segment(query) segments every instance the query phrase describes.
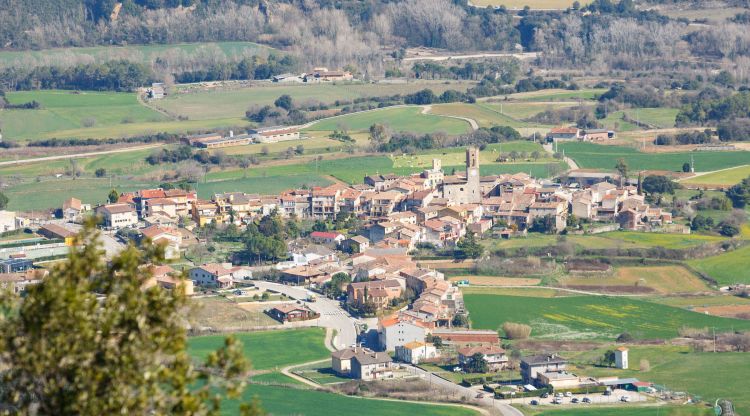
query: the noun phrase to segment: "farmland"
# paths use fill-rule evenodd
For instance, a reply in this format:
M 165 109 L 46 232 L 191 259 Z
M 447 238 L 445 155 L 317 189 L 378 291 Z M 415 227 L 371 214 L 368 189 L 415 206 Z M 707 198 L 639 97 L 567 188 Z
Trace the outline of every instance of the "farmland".
M 562 89 L 549 89 L 527 92 L 515 93 L 507 96 L 509 100 L 530 101 L 559 101 L 582 100 L 594 100 L 598 95 L 607 91 L 607 89 L 598 88 L 600 89 L 591 88 L 591 89 L 570 90 Z M 558 0 L 550 0 L 554 2 Z
M 477 415 L 476 411 L 461 407 L 448 405 L 435 405 L 407 402 L 367 399 L 311 390 L 302 390 L 271 386 L 250 385 L 244 392 L 242 396 L 242 402 L 250 402 L 254 397 L 258 397 L 264 410 L 270 414 L 279 415 L 338 416 L 348 416 L 354 414 L 362 416 L 401 416 L 414 415 L 437 416 L 462 416 Z M 239 414 L 239 401 L 226 401 L 222 409 L 222 414 L 229 415 Z
M 367 131 L 372 124 L 380 123 L 389 126 L 393 131 L 418 133 L 419 134 L 427 133 L 444 132 L 450 135 L 455 135 L 468 132 L 471 128 L 466 121 L 429 114 L 423 114 L 423 107 L 398 107 L 394 108 L 388 108 L 334 117 L 314 123 L 308 130 L 315 131 L 331 131 L 335 130 L 358 131 Z
M 567 156 L 575 160 L 577 164 L 583 168 L 605 169 L 612 170 L 617 159 L 621 158 L 625 160 L 631 172 L 642 170 L 662 170 L 681 171 L 683 164 L 694 158 L 696 171 L 711 171 L 736 166 L 750 164 L 750 152 L 745 151 L 711 152 L 649 153 L 643 153 L 631 148 L 619 146 L 600 145 L 591 143 L 576 142 L 559 144 L 560 151 L 564 151 Z
M 282 367 L 288 365 L 318 360 L 328 357 L 329 352 L 324 345 L 324 330 L 317 328 L 291 330 L 242 333 L 233 334 L 237 339 L 242 342 L 245 355 L 249 358 L 253 369 L 262 370 Z M 204 360 L 210 352 L 214 351 L 223 345 L 225 335 L 210 335 L 206 336 L 192 337 L 188 339 L 188 351 L 193 358 Z
M 377 84 L 355 83 L 282 85 L 260 82 L 250 87 L 211 91 L 212 90 L 185 91 L 171 95 L 155 104 L 173 114 L 185 116 L 192 120 L 234 117 L 244 117 L 246 109 L 254 105 L 271 105 L 280 96 L 286 94 L 291 96 L 296 103 L 321 102 L 331 105 L 337 100 L 348 101 L 359 98 L 412 93 L 430 87 L 437 95 L 448 89 L 464 91 L 472 85 L 472 83 L 458 81 L 447 83 L 415 82 L 404 84 Z
M 702 399 L 711 403 L 718 398 L 732 399 L 738 414 L 746 414 L 750 409 L 750 395 L 743 383 L 727 382 L 729 380 L 741 380 L 748 370 L 747 354 L 726 352 L 722 353 L 702 352 L 692 352 L 688 347 L 666 346 L 654 347 L 630 346 L 629 356 L 631 370 L 616 370 L 619 377 L 634 377 L 667 386 L 675 391 L 681 391 L 701 396 Z M 578 354 L 572 353 L 567 355 L 576 363 L 593 363 L 604 352 L 603 348 Z M 584 365 L 580 371 L 585 374 L 594 376 L 613 375 L 613 369 Z M 639 371 L 636 365 L 642 358 L 650 362 L 650 372 Z
M 626 248 L 630 246 L 635 247 L 661 247 L 671 249 L 683 249 L 707 243 L 715 243 L 725 239 L 721 237 L 704 235 L 692 234 L 647 233 L 628 231 L 617 231 L 599 234 L 598 236 L 623 242 L 621 247 Z
M 727 285 L 737 283 L 743 283 L 750 284 L 750 275 L 748 272 L 748 267 L 750 256 L 750 246 L 746 246 L 739 249 L 716 256 L 700 259 L 690 260 L 689 264 L 701 272 L 706 274 L 717 281 L 721 285 Z
M 3 124 L 3 135 L 9 139 L 26 139 L 53 136 L 58 137 L 65 137 L 65 132 L 70 130 L 83 131 L 87 128 L 97 127 L 109 132 L 108 137 L 117 136 L 118 127 L 125 125 L 167 121 L 165 116 L 138 103 L 135 93 L 89 92 L 81 92 L 46 90 L 44 91 L 20 92 L 7 93 L 7 99 L 13 104 L 20 104 L 34 100 L 40 103 L 41 109 L 0 111 L 0 120 Z
M 744 179 L 750 176 L 750 166 L 739 166 L 741 167 L 732 168 L 693 177 L 680 181 L 683 184 L 687 186 L 710 186 L 708 187 L 715 186 L 720 187 L 731 186 L 740 182 Z
M 685 326 L 698 328 L 707 327 L 715 327 L 717 331 L 735 329 L 750 329 L 750 321 L 714 317 L 658 304 L 624 298 L 592 296 L 577 296 L 550 298 L 537 298 L 531 303 L 527 297 L 475 294 L 466 294 L 465 299 L 467 308 L 470 312 L 473 327 L 483 329 L 497 329 L 506 321 L 524 323 L 533 326 L 532 337 L 548 339 L 612 339 L 622 332 L 628 332 L 637 337 L 647 339 L 676 337 L 679 328 Z
M 92 204 L 104 203 L 109 192 L 113 187 L 121 192 L 127 192 L 154 186 L 156 183 L 125 180 L 113 180 L 111 188 L 109 179 L 92 179 L 59 179 L 25 183 L 4 188 L 3 192 L 10 198 L 9 209 L 26 211 L 60 207 L 63 201 L 70 197 L 75 197 Z
M 664 294 L 677 293 L 688 293 L 705 292 L 710 290 L 705 283 L 687 269 L 681 266 L 659 266 L 655 267 L 618 267 L 612 276 L 584 276 L 568 277 L 561 281 L 566 286 L 573 286 L 579 288 L 586 288 L 586 290 L 627 291 L 631 288 L 647 288 L 655 292 Z
M 491 107 L 481 104 L 452 103 L 448 104 L 441 104 L 432 106 L 431 114 L 466 117 L 476 120 L 480 127 L 491 127 L 497 125 L 503 125 L 517 128 L 528 127 L 528 124 L 503 114 Z
M 150 65 L 158 57 L 167 55 L 189 57 L 195 54 L 213 51 L 220 51 L 229 58 L 237 57 L 239 59 L 244 56 L 257 55 L 265 56 L 273 48 L 250 42 L 208 42 L 206 43 L 184 43 L 165 45 L 154 44 L 150 45 L 115 46 L 78 47 L 48 49 L 35 51 L 0 51 L 0 67 L 6 66 L 53 65 L 74 58 L 78 60 L 87 60 L 101 62 L 111 60 L 124 59 L 146 65 Z

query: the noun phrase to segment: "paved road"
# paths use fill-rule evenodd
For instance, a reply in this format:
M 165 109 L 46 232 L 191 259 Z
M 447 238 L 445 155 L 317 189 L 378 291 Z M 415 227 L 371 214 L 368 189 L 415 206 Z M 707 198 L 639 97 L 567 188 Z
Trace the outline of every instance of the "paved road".
M 408 366 L 408 371 L 419 376 L 429 383 L 440 387 L 445 390 L 453 392 L 458 396 L 462 396 L 466 398 L 468 403 L 474 403 L 489 407 L 494 407 L 504 416 L 523 416 L 523 413 L 509 405 L 498 400 L 494 400 L 491 396 L 480 399 L 476 399 L 477 392 L 469 388 L 459 385 L 416 367 Z
M 307 304 L 311 309 L 320 314 L 318 321 L 319 325 L 323 327 L 332 329 L 336 331 L 336 335 L 333 340 L 334 347 L 337 349 L 345 348 L 355 343 L 357 339 L 357 333 L 355 327 L 356 319 L 352 317 L 340 307 L 339 302 L 316 295 L 318 301 Z M 304 288 L 263 281 L 254 281 L 255 285 L 264 290 L 270 289 L 297 299 L 304 299 L 313 293 Z

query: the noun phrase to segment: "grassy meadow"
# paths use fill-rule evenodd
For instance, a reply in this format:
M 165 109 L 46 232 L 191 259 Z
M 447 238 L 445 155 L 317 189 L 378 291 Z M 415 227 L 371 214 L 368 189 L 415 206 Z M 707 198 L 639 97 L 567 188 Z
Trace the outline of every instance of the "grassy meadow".
M 249 385 L 242 395 L 241 400 L 227 400 L 222 408 L 222 415 L 239 415 L 239 405 L 243 402 L 250 402 L 255 396 L 259 399 L 261 407 L 270 414 L 277 415 L 336 416 L 349 416 L 353 414 L 361 416 L 407 416 L 411 415 L 438 416 L 477 416 L 478 412 L 462 407 L 450 405 L 435 405 L 389 400 L 366 399 L 354 396 L 348 396 L 320 391 L 295 389 L 273 386 Z
M 629 267 L 619 267 L 610 275 L 581 275 L 565 277 L 559 281 L 565 286 L 583 287 L 587 290 L 619 291 L 630 287 L 649 288 L 655 293 L 666 294 L 707 292 L 712 290 L 701 279 L 684 267 L 675 265 L 673 266 Z
M 750 274 L 747 267 L 750 266 L 750 245 L 716 256 L 691 260 L 688 262 L 692 267 L 716 280 L 721 285 L 728 285 L 736 283 L 743 283 L 750 284 Z
M 411 93 L 430 87 L 437 95 L 449 89 L 464 91 L 474 84 L 467 82 L 458 81 L 452 82 L 426 82 L 420 81 L 403 84 L 372 84 L 356 82 L 346 83 L 316 84 L 282 84 L 262 83 L 249 87 L 220 90 L 200 90 L 173 94 L 153 104 L 174 114 L 185 116 L 192 120 L 234 117 L 244 117 L 246 110 L 253 105 L 271 105 L 280 96 L 286 94 L 291 96 L 296 103 L 301 104 L 308 102 L 321 102 L 332 105 L 338 100 L 349 101 L 359 98 Z
M 0 121 L 2 121 L 4 137 L 11 140 L 40 138 L 45 137 L 65 137 L 65 131 L 92 128 L 104 128 L 112 132 L 111 136 L 116 136 L 117 127 L 124 125 L 167 121 L 166 117 L 158 112 L 142 105 L 138 102 L 135 93 L 89 92 L 50 90 L 41 91 L 13 92 L 7 93 L 7 98 L 11 104 L 20 104 L 35 100 L 41 104 L 41 108 L 34 110 L 8 110 L 0 111 Z M 93 125 L 86 127 L 92 121 Z
M 750 164 L 750 151 L 708 152 L 645 153 L 640 152 L 633 148 L 618 146 L 603 145 L 581 142 L 571 142 L 559 144 L 559 150 L 564 151 L 566 156 L 571 157 L 582 168 L 613 170 L 617 159 L 621 158 L 625 160 L 631 172 L 642 170 L 660 170 L 681 171 L 683 163 L 690 162 L 692 156 L 695 162 L 696 171 L 701 172 L 711 171 L 736 166 Z
M 318 328 L 307 328 L 291 330 L 252 332 L 233 334 L 242 343 L 245 355 L 250 361 L 253 369 L 262 370 L 278 368 L 294 364 L 324 359 L 329 356 L 329 351 L 324 347 L 325 330 Z M 224 343 L 225 335 L 209 335 L 205 336 L 192 337 L 188 339 L 188 351 L 192 357 L 201 360 L 205 360 L 209 353 L 221 347 Z
M 105 203 L 109 192 L 113 187 L 120 192 L 129 192 L 158 185 L 152 182 L 140 182 L 123 179 L 113 180 L 111 188 L 109 179 L 96 179 L 92 178 L 80 179 L 62 179 L 47 180 L 39 182 L 30 182 L 11 186 L 2 190 L 10 200 L 8 210 L 29 211 L 60 207 L 65 200 L 70 197 L 75 197 L 89 204 Z
M 659 304 L 619 297 L 591 296 L 577 296 L 546 298 L 534 298 L 531 302 L 529 297 L 509 296 L 485 294 L 465 294 L 465 302 L 475 329 L 499 329 L 504 322 L 517 322 L 532 325 L 532 338 L 551 339 L 615 339 L 620 333 L 627 332 L 638 338 L 647 339 L 664 339 L 673 338 L 678 335 L 678 329 L 684 326 L 695 328 L 714 327 L 719 331 L 750 329 L 750 321 L 715 317 Z
M 344 115 L 322 120 L 313 124 L 306 130 L 317 131 L 331 131 L 335 130 L 358 131 L 367 131 L 373 124 L 380 123 L 389 126 L 393 131 L 402 132 L 408 132 L 420 134 L 428 133 L 443 132 L 449 135 L 455 135 L 470 132 L 470 126 L 468 122 L 457 119 L 422 113 L 423 107 L 398 107 L 394 108 L 388 108 Z
M 687 186 L 697 186 L 701 187 L 705 186 L 710 187 L 715 186 L 724 187 L 731 186 L 740 182 L 744 179 L 750 176 L 750 165 L 745 166 L 740 166 L 735 168 L 727 169 L 690 178 L 680 181 L 683 184 Z

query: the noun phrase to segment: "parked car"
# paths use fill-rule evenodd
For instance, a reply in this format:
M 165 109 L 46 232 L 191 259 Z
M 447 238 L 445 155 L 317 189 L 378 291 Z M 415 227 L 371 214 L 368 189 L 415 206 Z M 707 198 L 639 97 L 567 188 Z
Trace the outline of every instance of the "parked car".
M 592 402 L 590 398 L 586 397 L 585 396 L 582 400 L 583 403 L 590 403 Z
M 569 391 L 564 393 L 565 397 L 571 397 L 574 395 Z
M 612 395 L 612 391 L 608 389 L 604 391 L 603 395 L 607 396 L 611 396 Z
M 571 399 L 571 403 L 579 403 L 579 399 L 574 397 L 574 398 Z
M 561 404 L 563 403 L 562 398 L 557 397 L 551 402 L 554 404 Z
M 544 398 L 548 398 L 549 396 L 549 394 L 548 393 L 544 393 L 539 397 Z
M 554 394 L 555 399 L 556 398 L 561 398 L 563 397 L 562 393 L 558 393 L 560 392 Z
M 630 401 L 630 397 L 626 395 L 624 395 L 620 397 L 620 401 L 624 402 L 628 402 Z
M 452 371 L 455 373 L 458 373 L 462 371 L 462 368 L 458 366 L 454 367 Z
M 530 405 L 539 405 L 539 402 L 536 400 L 531 400 L 530 403 Z

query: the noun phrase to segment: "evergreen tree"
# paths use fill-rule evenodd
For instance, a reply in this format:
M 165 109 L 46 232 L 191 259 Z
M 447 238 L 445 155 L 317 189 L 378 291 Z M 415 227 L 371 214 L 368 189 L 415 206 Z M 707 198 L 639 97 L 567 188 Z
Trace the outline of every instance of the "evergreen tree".
M 50 276 L 37 285 L 30 286 L 24 299 L 9 293 L 0 297 L 0 309 L 4 314 L 0 320 L 0 377 L 1 381 L 0 400 L 4 411 L 12 414 L 83 415 L 131 414 L 219 415 L 222 395 L 235 397 L 240 393 L 249 367 L 239 343 L 233 338 L 227 338 L 223 347 L 210 354 L 203 365 L 196 366 L 187 351 L 187 335 L 182 314 L 189 304 L 180 286 L 170 292 L 158 286 L 144 287 L 152 277 L 149 269 L 139 266 L 163 260 L 163 248 L 151 245 L 142 251 L 130 246 L 107 263 L 102 255 L 102 248 L 92 222 L 88 222 L 78 238 L 66 261 L 51 270 Z M 243 415 L 261 415 L 257 404 L 243 406 Z

